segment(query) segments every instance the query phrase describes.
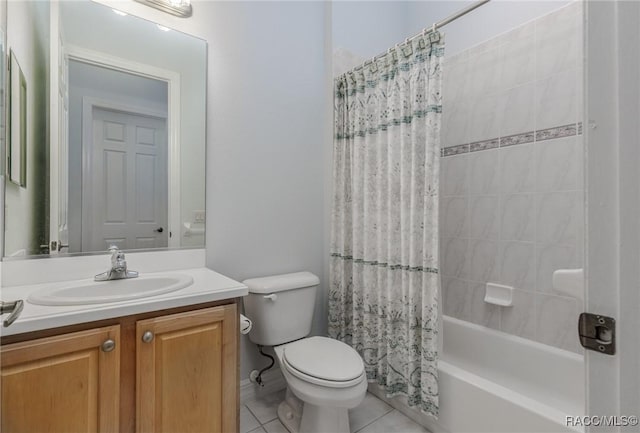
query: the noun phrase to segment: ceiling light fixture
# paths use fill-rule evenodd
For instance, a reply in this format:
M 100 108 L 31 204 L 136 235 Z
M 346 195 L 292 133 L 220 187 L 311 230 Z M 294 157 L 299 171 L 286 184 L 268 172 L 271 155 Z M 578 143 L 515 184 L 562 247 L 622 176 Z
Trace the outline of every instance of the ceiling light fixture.
M 128 14 L 124 12 L 120 11 L 116 9 L 113 9 L 113 12 L 120 16 L 127 16 Z
M 157 28 L 165 32 L 167 32 L 171 30 L 170 28 L 163 26 L 159 24 L 157 24 Z
M 179 17 L 186 18 L 192 16 L 192 9 L 191 0 L 134 0 L 138 2 L 162 11 Z

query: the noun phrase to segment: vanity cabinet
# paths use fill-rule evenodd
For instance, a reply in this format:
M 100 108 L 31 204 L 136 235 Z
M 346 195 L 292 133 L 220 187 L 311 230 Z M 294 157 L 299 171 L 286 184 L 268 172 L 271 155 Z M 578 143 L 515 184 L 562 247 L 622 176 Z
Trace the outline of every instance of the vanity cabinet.
M 1 349 L 1 432 L 90 432 L 112 432 L 118 430 L 120 360 L 119 344 L 120 340 L 119 325 L 100 328 L 13 344 Z
M 138 321 L 136 325 L 137 345 L 137 431 L 153 433 L 192 432 L 235 432 L 235 413 L 225 409 L 225 397 L 233 395 L 236 385 L 228 366 L 235 369 L 233 346 L 235 340 L 234 327 L 229 326 L 236 318 L 235 309 L 224 307 L 216 307 L 192 313 L 183 313 Z
M 227 301 L 147 313 L 34 333 L 28 336 L 3 337 L 0 349 L 1 376 L 1 432 L 153 432 L 206 432 L 233 433 L 238 431 L 239 408 L 238 399 L 238 311 L 236 303 Z M 30 338 L 24 341 L 14 342 L 15 338 Z

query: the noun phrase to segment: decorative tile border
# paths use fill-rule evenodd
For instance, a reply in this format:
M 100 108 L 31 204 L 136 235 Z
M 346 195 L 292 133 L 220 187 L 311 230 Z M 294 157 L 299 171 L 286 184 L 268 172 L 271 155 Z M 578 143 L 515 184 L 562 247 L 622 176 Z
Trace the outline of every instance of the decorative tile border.
M 505 147 L 509 146 L 529 143 L 534 142 L 534 132 L 525 132 L 527 133 L 518 134 L 500 138 L 500 147 Z
M 469 151 L 469 144 L 463 144 L 461 145 L 454 146 L 448 147 L 446 147 L 442 149 L 442 156 L 451 156 L 466 153 L 470 152 Z
M 495 138 L 495 139 L 488 140 L 471 143 L 469 146 L 470 147 L 469 151 L 472 152 L 491 149 L 499 147 L 500 142 L 499 138 Z
M 543 130 L 539 131 L 536 131 L 536 141 L 539 141 L 564 137 L 577 135 L 577 128 L 576 124 L 567 125 Z
M 444 157 L 479 151 L 505 147 L 565 137 L 578 135 L 582 135 L 582 122 L 560 126 L 537 131 L 533 131 L 504 137 L 500 137 L 468 144 L 464 144 L 448 147 L 441 148 L 441 156 Z

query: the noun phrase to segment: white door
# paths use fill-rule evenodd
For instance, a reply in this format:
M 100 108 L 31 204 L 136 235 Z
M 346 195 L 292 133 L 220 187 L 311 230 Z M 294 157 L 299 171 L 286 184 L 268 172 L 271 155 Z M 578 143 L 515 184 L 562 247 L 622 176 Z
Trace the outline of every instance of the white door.
M 587 374 L 587 414 L 601 426 L 589 426 L 587 431 L 640 431 L 640 427 L 624 417 L 637 417 L 640 413 L 640 2 L 624 2 L 588 1 L 586 5 L 586 120 L 587 244 L 586 310 L 591 313 L 613 317 L 616 321 L 616 352 L 611 356 L 586 350 Z M 616 415 L 617 419 L 603 418 Z
M 168 214 L 167 201 L 168 189 L 167 166 L 167 132 L 165 119 L 94 107 L 92 116 L 92 143 L 83 143 L 83 149 L 86 145 L 89 164 L 83 167 L 83 185 L 91 194 L 83 194 L 82 216 L 83 226 L 82 251 L 103 251 L 113 244 L 122 249 L 136 249 L 166 247 L 168 242 Z

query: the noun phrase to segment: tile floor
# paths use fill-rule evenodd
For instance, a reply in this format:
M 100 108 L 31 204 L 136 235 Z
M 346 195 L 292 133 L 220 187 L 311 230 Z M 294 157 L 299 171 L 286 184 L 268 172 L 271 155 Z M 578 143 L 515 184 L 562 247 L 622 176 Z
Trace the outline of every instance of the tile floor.
M 360 406 L 350 411 L 349 418 L 352 433 L 428 433 L 427 430 L 374 396 L 368 393 Z M 289 433 L 277 417 L 277 407 L 284 398 L 285 391 L 283 390 L 268 395 L 250 399 L 241 404 L 240 415 L 240 433 Z

